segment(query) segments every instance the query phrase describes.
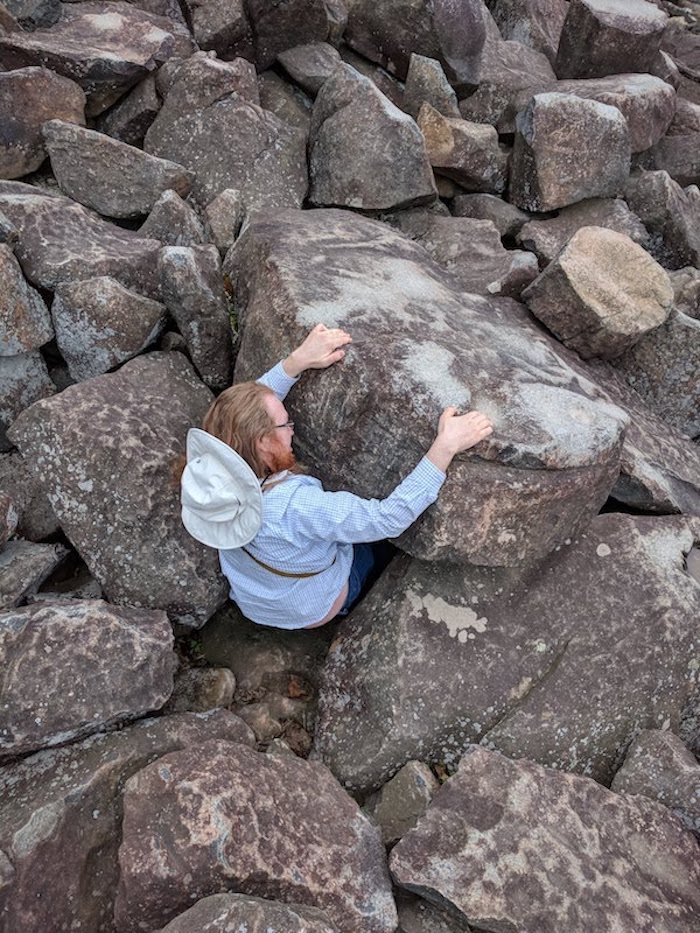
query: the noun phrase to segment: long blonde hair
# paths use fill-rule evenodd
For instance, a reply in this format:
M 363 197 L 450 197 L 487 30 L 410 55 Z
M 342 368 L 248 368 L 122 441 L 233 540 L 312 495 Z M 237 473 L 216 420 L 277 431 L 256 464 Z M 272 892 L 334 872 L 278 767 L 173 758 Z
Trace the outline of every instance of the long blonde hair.
M 257 449 L 257 442 L 274 428 L 274 421 L 264 405 L 265 397 L 273 395 L 272 390 L 261 384 L 253 382 L 247 382 L 234 385 L 223 391 L 210 407 L 203 421 L 203 430 L 225 442 L 242 457 L 251 467 L 256 475 L 262 477 L 267 473 L 266 466 Z

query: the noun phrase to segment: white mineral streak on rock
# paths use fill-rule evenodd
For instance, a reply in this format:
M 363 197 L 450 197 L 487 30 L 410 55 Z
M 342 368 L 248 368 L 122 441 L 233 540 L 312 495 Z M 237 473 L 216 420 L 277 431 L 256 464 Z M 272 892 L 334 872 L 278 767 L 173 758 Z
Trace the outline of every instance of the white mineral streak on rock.
M 417 612 L 424 610 L 431 622 L 446 625 L 450 636 L 463 643 L 470 637 L 475 637 L 467 630 L 472 629 L 478 633 L 483 633 L 486 629 L 488 620 L 484 617 L 479 618 L 477 613 L 468 606 L 455 606 L 448 603 L 442 598 L 427 594 L 420 596 L 413 591 L 408 591 L 407 597 L 412 609 Z

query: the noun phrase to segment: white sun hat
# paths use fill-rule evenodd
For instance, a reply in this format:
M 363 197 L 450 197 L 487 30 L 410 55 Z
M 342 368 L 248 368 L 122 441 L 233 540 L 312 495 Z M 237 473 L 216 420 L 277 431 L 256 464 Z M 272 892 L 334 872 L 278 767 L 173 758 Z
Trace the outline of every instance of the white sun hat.
M 262 521 L 262 495 L 259 480 L 244 459 L 221 440 L 200 429 L 189 429 L 187 436 L 187 463 L 181 481 L 182 522 L 189 533 L 197 540 L 213 548 L 226 549 L 243 546 L 251 541 L 259 531 Z

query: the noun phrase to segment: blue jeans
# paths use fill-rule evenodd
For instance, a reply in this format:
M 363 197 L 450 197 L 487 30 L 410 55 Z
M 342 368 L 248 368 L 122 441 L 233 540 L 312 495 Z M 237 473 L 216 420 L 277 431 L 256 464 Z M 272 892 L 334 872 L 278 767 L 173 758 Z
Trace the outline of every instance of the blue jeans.
M 375 567 L 375 553 L 371 544 L 356 544 L 353 546 L 354 554 L 348 584 L 348 595 L 338 615 L 344 616 L 348 613 L 360 596 Z

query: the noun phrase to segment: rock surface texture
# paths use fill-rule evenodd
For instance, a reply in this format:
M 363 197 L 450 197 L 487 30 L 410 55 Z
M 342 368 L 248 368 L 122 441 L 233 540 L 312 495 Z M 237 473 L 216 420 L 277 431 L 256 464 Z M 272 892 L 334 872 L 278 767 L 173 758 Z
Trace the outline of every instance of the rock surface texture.
M 195 930 L 205 933 L 225 933 L 235 929 L 244 930 L 248 933 L 274 933 L 278 931 L 286 933 L 336 933 L 337 929 L 325 912 L 313 907 L 297 905 L 285 905 L 272 901 L 240 894 L 216 894 L 201 900 L 163 928 L 162 933 L 191 933 Z

